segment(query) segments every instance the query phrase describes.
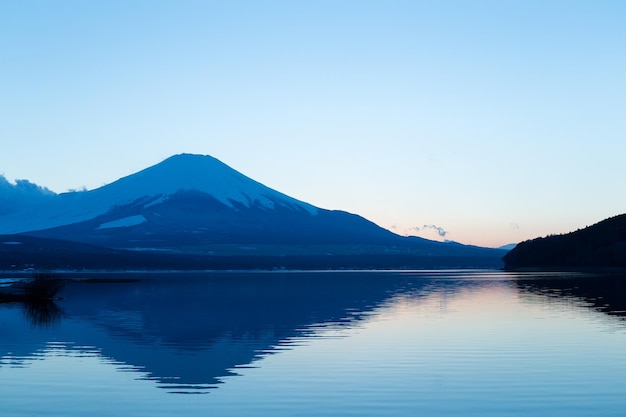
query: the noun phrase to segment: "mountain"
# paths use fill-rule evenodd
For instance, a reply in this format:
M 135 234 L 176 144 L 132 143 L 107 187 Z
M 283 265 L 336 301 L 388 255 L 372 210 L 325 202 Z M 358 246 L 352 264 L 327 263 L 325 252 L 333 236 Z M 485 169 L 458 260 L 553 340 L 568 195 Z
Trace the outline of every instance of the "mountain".
M 26 180 L 18 180 L 12 185 L 5 177 L 0 175 L 0 216 L 4 214 L 26 209 L 52 200 L 57 195 L 47 188 L 41 187 Z
M 550 236 L 522 242 L 504 256 L 505 268 L 510 269 L 571 269 L 626 268 L 626 213 L 602 221 L 596 224 L 568 234 Z
M 270 209 L 280 207 L 316 213 L 314 207 L 286 196 L 260 184 L 230 168 L 216 159 L 208 156 L 183 154 L 171 157 L 156 165 L 97 189 L 90 191 L 64 193 L 26 210 L 18 211 L 1 220 L 0 233 L 17 233 L 54 228 L 95 219 L 106 214 L 117 223 L 104 222 L 97 225 L 104 228 L 131 226 L 139 221 L 120 217 L 120 213 L 125 209 L 138 213 L 140 206 L 144 209 L 161 204 L 173 199 L 175 194 L 193 193 L 208 196 L 217 203 L 230 209 L 257 207 Z
M 496 259 L 502 256 L 503 251 L 456 244 L 448 244 L 415 237 L 401 237 L 357 215 L 342 211 L 319 208 L 281 193 L 249 178 L 210 156 L 182 154 L 173 156 L 158 164 L 94 190 L 52 194 L 34 202 L 7 209 L 0 216 L 0 235 L 20 235 L 85 243 L 105 248 L 184 255 L 215 256 L 252 256 L 387 255 L 485 257 Z
M 503 245 L 497 248 L 498 249 L 509 251 L 516 247 L 517 245 L 516 243 L 513 243 L 509 244 Z

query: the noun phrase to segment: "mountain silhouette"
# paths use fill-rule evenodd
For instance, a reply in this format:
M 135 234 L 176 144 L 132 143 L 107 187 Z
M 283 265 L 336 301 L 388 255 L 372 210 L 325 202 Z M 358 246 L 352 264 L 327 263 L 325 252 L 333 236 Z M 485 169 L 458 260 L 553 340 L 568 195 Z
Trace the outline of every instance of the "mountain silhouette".
M 0 214 L 0 233 L 9 236 L 17 235 L 76 242 L 109 249 L 122 250 L 167 256 L 220 256 L 257 257 L 253 263 L 239 258 L 233 263 L 245 267 L 315 267 L 332 268 L 345 266 L 372 267 L 399 267 L 407 265 L 492 267 L 499 265 L 503 251 L 451 243 L 443 243 L 420 238 L 399 236 L 358 215 L 338 210 L 326 210 L 285 195 L 242 174 L 211 156 L 180 154 L 171 157 L 158 164 L 94 190 L 49 195 L 23 207 Z M 410 262 L 405 259 L 375 260 L 379 257 L 458 257 L 444 262 Z M 322 262 L 316 259 L 259 262 L 259 257 L 291 256 L 326 257 Z M 348 256 L 376 256 L 368 260 L 327 259 L 331 255 Z M 120 252 L 119 256 L 126 259 L 122 264 L 130 265 L 143 262 L 128 256 Z M 187 257 L 188 262 L 201 269 L 208 264 Z M 49 246 L 51 240 L 40 240 L 36 245 Z M 476 264 L 466 258 L 482 258 Z M 14 246 L 4 250 L 20 251 Z M 149 261 L 151 265 L 162 263 Z
M 626 268 L 626 213 L 602 221 L 594 225 L 567 234 L 544 237 L 522 242 L 504 256 L 505 268 L 510 269 L 569 269 Z

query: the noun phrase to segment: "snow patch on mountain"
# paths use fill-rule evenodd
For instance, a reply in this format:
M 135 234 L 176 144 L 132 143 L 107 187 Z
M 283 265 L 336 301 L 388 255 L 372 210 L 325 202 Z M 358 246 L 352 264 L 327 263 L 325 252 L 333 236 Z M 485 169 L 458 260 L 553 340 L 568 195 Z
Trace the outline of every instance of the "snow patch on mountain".
M 148 220 L 142 215 L 134 215 L 136 216 L 131 216 L 120 219 L 113 221 L 104 223 L 95 229 L 99 230 L 112 228 L 127 227 L 138 225 L 146 222 Z
M 168 196 L 157 196 L 157 197 L 153 199 L 154 200 L 148 202 L 143 205 L 144 209 L 146 209 L 157 205 L 165 201 L 170 197 Z

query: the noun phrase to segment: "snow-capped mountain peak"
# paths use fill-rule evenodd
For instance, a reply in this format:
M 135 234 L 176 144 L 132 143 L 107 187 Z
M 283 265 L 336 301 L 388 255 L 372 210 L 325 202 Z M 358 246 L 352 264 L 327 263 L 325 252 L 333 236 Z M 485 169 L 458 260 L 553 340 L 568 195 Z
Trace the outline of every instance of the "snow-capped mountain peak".
M 354 267 L 352 255 L 370 252 L 376 256 L 366 261 L 367 265 L 377 265 L 377 256 L 405 256 L 408 251 L 419 256 L 482 254 L 483 249 L 454 244 L 435 242 L 415 237 L 407 238 L 399 236 L 357 215 L 342 211 L 317 208 L 267 187 L 238 172 L 210 156 L 180 154 L 169 158 L 158 164 L 94 190 L 54 194 L 43 188 L 25 182 L 14 185 L 0 179 L 0 195 L 25 196 L 24 201 L 0 211 L 0 234 L 24 234 L 32 237 L 58 240 L 43 245 L 50 251 L 71 256 L 70 264 L 84 266 L 91 262 L 73 249 L 56 250 L 59 241 L 81 242 L 107 248 L 147 251 L 194 257 L 176 260 L 172 265 L 200 265 L 204 268 L 215 266 L 213 256 L 235 257 L 235 261 L 227 260 L 228 265 L 262 265 L 269 260 L 271 265 L 285 266 L 284 255 L 295 256 L 303 266 L 320 265 L 316 259 L 325 258 L 333 266 L 338 258 L 334 254 L 348 254 L 340 266 Z M 23 236 L 9 237 L 8 242 L 22 242 Z M 134 255 L 124 261 L 124 265 L 136 264 Z M 150 260 L 153 265 L 161 264 L 157 257 Z M 265 259 L 263 255 L 268 255 L 282 260 Z M 100 256 L 108 257 L 112 253 L 104 251 Z M 498 252 L 489 252 L 489 256 L 500 256 Z M 197 256 L 201 258 L 200 264 L 194 263 Z
M 62 193 L 37 206 L 0 216 L 0 233 L 17 233 L 48 229 L 88 221 L 108 213 L 117 208 L 132 204 L 142 204 L 147 208 L 166 201 L 178 192 L 191 191 L 202 193 L 211 197 L 229 208 L 233 208 L 237 205 L 267 209 L 279 207 L 314 215 L 319 211 L 316 207 L 292 198 L 259 183 L 231 168 L 217 159 L 210 156 L 191 154 L 179 154 L 171 157 L 155 165 L 94 190 Z
M 157 195 L 168 196 L 180 191 L 197 191 L 208 194 L 225 205 L 233 208 L 233 203 L 240 203 L 247 207 L 255 204 L 268 208 L 273 208 L 277 204 L 290 208 L 304 210 L 312 214 L 317 213 L 317 209 L 311 205 L 292 198 L 259 183 L 231 168 L 217 159 L 208 155 L 186 154 L 180 154 L 171 157 L 158 164 L 126 177 L 93 191 L 105 195 L 117 196 L 120 200 L 132 201 L 145 196 L 153 196 Z

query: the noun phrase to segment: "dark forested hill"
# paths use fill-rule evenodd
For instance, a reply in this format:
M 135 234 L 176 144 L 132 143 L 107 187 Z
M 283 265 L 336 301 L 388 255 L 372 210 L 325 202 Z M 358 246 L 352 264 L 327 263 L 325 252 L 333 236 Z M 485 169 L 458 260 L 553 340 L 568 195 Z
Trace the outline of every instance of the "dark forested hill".
M 574 269 L 597 268 L 626 268 L 626 213 L 602 221 L 596 224 L 574 232 L 562 235 L 555 235 L 522 242 L 504 256 L 505 269 Z

